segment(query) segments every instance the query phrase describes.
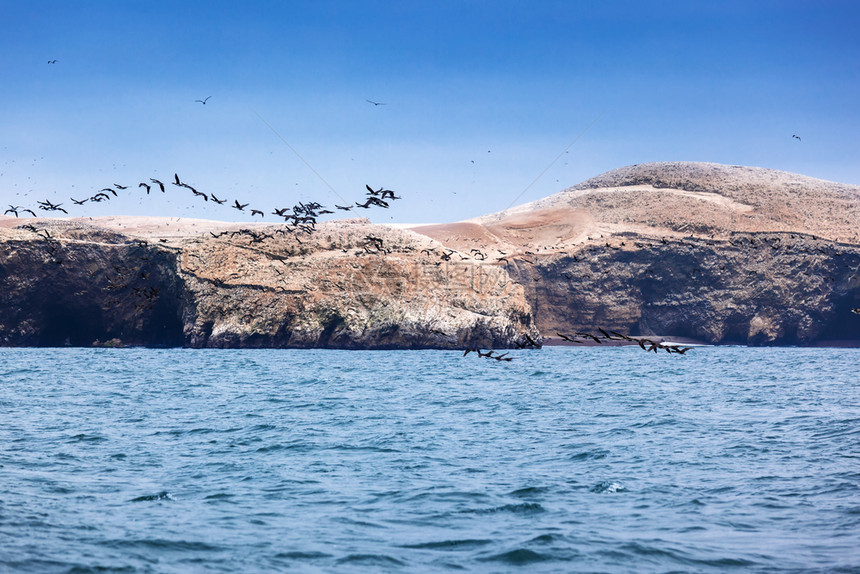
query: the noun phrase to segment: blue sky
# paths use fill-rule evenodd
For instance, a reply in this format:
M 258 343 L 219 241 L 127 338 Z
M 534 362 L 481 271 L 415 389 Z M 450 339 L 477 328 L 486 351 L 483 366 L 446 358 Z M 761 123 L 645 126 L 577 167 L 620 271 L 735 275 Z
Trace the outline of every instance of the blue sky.
M 731 1 L 722 2 L 624 1 L 293 2 L 41 1 L 0 0 L 0 204 L 30 205 L 43 198 L 69 203 L 116 183 L 133 187 L 151 177 L 170 180 L 174 173 L 200 190 L 267 210 L 313 200 L 329 205 L 362 199 L 365 184 L 395 189 L 402 198 L 388 210 L 360 211 L 378 223 L 451 221 L 473 217 L 543 197 L 610 169 L 636 163 L 685 160 L 761 166 L 860 185 L 860 33 L 860 4 L 855 2 Z M 144 214 L 248 221 L 242 212 L 205 203 L 176 187 L 161 197 L 134 192 L 111 201 L 76 208 L 72 215 Z

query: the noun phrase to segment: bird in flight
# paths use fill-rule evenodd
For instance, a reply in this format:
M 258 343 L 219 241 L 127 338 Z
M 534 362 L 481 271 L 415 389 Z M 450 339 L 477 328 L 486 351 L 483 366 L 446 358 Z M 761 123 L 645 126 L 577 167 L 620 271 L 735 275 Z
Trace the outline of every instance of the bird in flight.
M 248 203 L 244 204 L 240 204 L 238 200 L 234 200 L 234 204 L 235 205 L 231 206 L 241 211 L 243 211 L 245 207 L 249 205 Z
M 218 199 L 214 194 L 210 194 L 210 199 L 211 199 L 216 203 L 220 205 L 225 203 L 228 200 L 224 199 Z
M 254 215 L 258 215 L 262 218 L 264 215 L 263 211 L 252 209 L 251 211 L 251 215 L 254 216 Z
M 385 105 L 387 105 L 386 104 L 382 102 L 378 102 L 374 101 L 368 99 L 367 102 L 373 104 L 374 106 Z
M 164 194 L 165 191 L 164 184 L 160 181 L 156 179 L 150 178 L 150 182 L 151 181 L 156 184 L 159 185 L 160 189 Z
M 793 133 L 792 138 L 798 139 L 798 141 L 802 141 L 800 137 L 794 134 Z
M 205 105 L 209 98 L 210 100 L 211 96 L 207 96 L 204 100 L 195 100 L 195 102 L 199 102 L 204 105 Z
M 62 208 L 62 204 L 53 204 L 48 200 L 44 200 L 46 201 L 41 201 L 37 202 L 42 210 L 51 211 L 61 211 L 64 213 L 69 214 L 66 210 Z
M 54 64 L 58 61 L 55 59 L 53 60 L 51 60 L 46 63 L 50 64 Z

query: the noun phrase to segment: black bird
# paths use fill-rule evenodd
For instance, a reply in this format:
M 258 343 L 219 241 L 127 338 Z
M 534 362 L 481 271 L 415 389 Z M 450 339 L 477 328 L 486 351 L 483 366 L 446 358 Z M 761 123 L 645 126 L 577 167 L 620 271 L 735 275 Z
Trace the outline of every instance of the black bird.
M 50 64 L 54 64 L 58 61 L 55 59 L 53 60 L 51 60 L 46 63 Z
M 371 204 L 380 206 L 384 208 L 388 208 L 389 204 L 381 199 L 374 197 L 369 197 L 365 203 L 363 204 L 356 202 L 356 206 L 361 207 L 367 209 L 369 208 Z
M 204 201 L 208 201 L 208 197 L 206 193 L 200 192 L 189 186 L 188 186 L 191 190 L 195 196 L 199 196 L 203 197 Z
M 593 340 L 598 344 L 602 344 L 602 342 L 600 338 L 595 336 L 595 335 L 588 333 L 577 332 L 576 335 L 584 337 L 587 337 Z
M 210 194 L 210 199 L 211 199 L 216 203 L 220 205 L 224 204 L 228 200 L 224 199 L 222 200 L 217 198 L 214 194 Z
M 792 138 L 798 139 L 798 141 L 802 141 L 800 137 L 794 134 L 793 133 Z
M 252 216 L 256 215 L 260 215 L 261 219 L 264 215 L 263 211 L 253 209 L 251 210 L 251 214 Z
M 93 201 L 98 202 L 111 199 L 110 198 L 110 196 L 103 192 L 99 192 L 89 199 Z
M 120 190 L 124 190 L 127 189 L 127 186 L 123 186 L 115 183 L 114 186 L 115 187 Z
M 117 194 L 115 190 L 111 188 L 103 188 L 103 189 L 99 191 L 104 192 L 108 192 L 112 193 L 116 198 Z
M 179 186 L 183 185 L 178 176 L 179 175 L 175 173 L 174 176 L 175 179 L 174 184 L 178 186 Z
M 250 204 L 246 203 L 247 204 L 241 204 L 237 201 L 239 200 L 234 200 L 234 204 L 235 205 L 231 206 L 241 211 L 243 211 L 245 207 L 246 207 Z
M 160 181 L 156 179 L 150 178 L 150 182 L 151 181 L 156 184 L 160 187 L 161 192 L 165 192 L 164 184 Z
M 335 204 L 335 206 L 336 208 L 341 210 L 348 211 L 352 209 L 352 206 L 343 206 Z
M 82 205 L 86 202 L 91 198 L 87 198 L 83 200 L 77 200 L 73 198 L 70 197 L 71 201 L 73 201 L 74 204 L 78 205 Z
M 40 209 L 47 211 L 61 211 L 67 214 L 69 213 L 60 206 L 63 204 L 52 204 L 48 199 L 43 202 L 38 202 L 40 205 Z
M 139 187 L 143 187 L 146 189 L 146 193 L 149 194 L 150 192 L 151 186 L 148 184 L 141 182 L 140 184 L 139 182 Z
M 211 96 L 207 96 L 204 100 L 195 100 L 195 102 L 200 102 L 200 103 L 205 105 L 209 98 L 210 100 Z
M 374 106 L 385 105 L 387 105 L 386 104 L 382 102 L 378 102 L 372 101 L 368 99 L 367 102 L 373 104 Z
M 285 214 L 288 208 L 284 208 L 278 209 L 276 208 L 271 214 L 276 215 L 282 217 L 289 217 L 285 215 Z
M 17 219 L 18 216 L 19 218 L 18 209 L 21 209 L 22 206 L 15 206 L 9 205 L 10 209 L 6 210 L 4 213 L 4 215 L 8 213 L 13 213 Z

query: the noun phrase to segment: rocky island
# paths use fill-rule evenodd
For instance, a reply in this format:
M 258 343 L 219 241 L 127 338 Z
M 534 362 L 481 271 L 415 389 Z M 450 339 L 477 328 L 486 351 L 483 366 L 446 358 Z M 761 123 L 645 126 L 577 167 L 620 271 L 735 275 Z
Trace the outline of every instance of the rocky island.
M 0 219 L 0 346 L 121 345 L 212 347 L 319 347 L 365 349 L 512 347 L 529 338 L 553 343 L 558 333 L 604 328 L 634 336 L 652 335 L 689 339 L 713 344 L 794 345 L 860 343 L 860 286 L 860 187 L 761 168 L 686 162 L 635 165 L 611 171 L 539 201 L 468 221 L 403 229 L 355 218 L 318 224 L 312 233 L 287 233 L 281 225 L 133 217 Z

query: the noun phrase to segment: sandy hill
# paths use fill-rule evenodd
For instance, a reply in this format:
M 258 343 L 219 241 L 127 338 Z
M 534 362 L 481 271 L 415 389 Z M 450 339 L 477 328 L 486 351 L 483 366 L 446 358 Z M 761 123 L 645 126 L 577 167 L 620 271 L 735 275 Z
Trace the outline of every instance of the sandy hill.
M 860 316 L 849 311 L 860 306 L 858 239 L 860 227 L 860 187 L 762 168 L 687 162 L 665 162 L 630 166 L 607 172 L 549 197 L 497 213 L 462 222 L 412 228 L 451 248 L 503 267 L 526 289 L 538 327 L 543 335 L 604 327 L 632 334 L 670 334 L 713 342 L 809 344 L 821 340 L 860 339 Z
M 457 223 L 414 227 L 416 231 L 433 237 L 452 247 L 487 249 L 491 251 L 564 250 L 595 237 L 627 232 L 656 237 L 696 236 L 722 238 L 738 232 L 802 232 L 834 241 L 856 243 L 860 240 L 860 187 L 817 179 L 791 173 L 762 168 L 691 162 L 663 162 L 635 165 L 610 171 L 548 197 L 504 211 Z

